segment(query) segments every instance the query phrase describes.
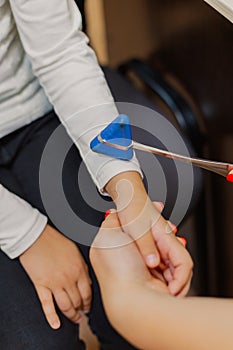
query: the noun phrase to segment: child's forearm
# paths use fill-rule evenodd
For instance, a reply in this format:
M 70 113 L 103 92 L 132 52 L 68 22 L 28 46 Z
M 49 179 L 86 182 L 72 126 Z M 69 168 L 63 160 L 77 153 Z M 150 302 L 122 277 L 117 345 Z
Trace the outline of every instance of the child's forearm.
M 194 298 L 180 299 L 159 293 L 149 288 L 145 285 L 136 284 L 131 286 L 121 285 L 116 283 L 115 287 L 108 291 L 108 287 L 102 284 L 101 287 L 105 308 L 110 321 L 120 334 L 136 346 L 142 349 L 151 350 L 156 349 L 179 350 L 210 350 L 218 350 L 221 348 L 225 350 L 231 350 L 233 347 L 233 334 L 232 330 L 233 314 L 233 305 L 232 301 L 206 298 Z
M 121 226 L 124 228 L 124 231 L 134 238 L 147 266 L 154 268 L 159 264 L 160 259 L 152 232 L 152 225 L 160 219 L 160 231 L 164 231 L 167 227 L 167 222 L 162 217 L 157 209 L 153 205 L 147 193 L 141 178 L 140 174 L 134 171 L 129 171 L 127 172 L 121 173 L 112 178 L 106 186 L 106 191 L 110 194 L 116 205 Z

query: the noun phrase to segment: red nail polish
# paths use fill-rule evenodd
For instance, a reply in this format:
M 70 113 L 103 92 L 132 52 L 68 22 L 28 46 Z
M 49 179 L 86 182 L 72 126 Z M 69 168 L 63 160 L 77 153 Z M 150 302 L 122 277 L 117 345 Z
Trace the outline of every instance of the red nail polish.
M 179 237 L 182 242 L 182 243 L 184 246 L 185 248 L 187 244 L 187 240 L 183 237 Z
M 110 209 L 106 211 L 105 214 L 104 218 L 106 219 L 111 212 L 111 209 Z
M 229 173 L 226 178 L 227 181 L 232 182 L 233 182 L 233 174 L 231 173 Z

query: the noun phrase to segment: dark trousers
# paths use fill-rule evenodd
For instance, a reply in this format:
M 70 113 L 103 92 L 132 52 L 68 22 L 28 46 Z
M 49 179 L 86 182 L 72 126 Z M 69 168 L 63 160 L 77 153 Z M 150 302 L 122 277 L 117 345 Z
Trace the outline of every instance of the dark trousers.
M 33 285 L 23 269 L 18 259 L 10 260 L 4 253 L 0 252 L 0 349 L 7 350 L 72 350 L 85 349 L 85 345 L 78 338 L 78 326 L 73 324 L 58 311 L 63 325 L 60 329 L 55 331 L 50 328 L 46 321 Z M 39 169 L 41 157 L 46 143 L 50 136 L 60 123 L 54 112 L 53 112 L 14 132 L 0 140 L 0 183 L 14 193 L 20 196 L 47 215 L 45 208 L 41 199 L 39 184 Z M 89 247 L 78 243 L 78 245 L 88 265 L 93 283 L 93 297 L 92 306 L 89 316 L 89 322 L 93 331 L 98 337 L 101 343 L 102 349 L 111 350 L 135 349 L 118 335 L 108 322 L 103 307 L 97 281 L 89 261 Z M 94 209 L 87 205 L 80 192 L 78 184 L 78 168 L 81 161 L 80 154 L 73 145 L 65 160 L 63 170 L 63 186 L 65 195 L 73 211 L 78 215 L 83 214 L 91 224 L 95 225 L 97 233 L 100 224 L 103 219 L 103 212 Z M 131 97 L 144 104 L 142 96 L 126 83 L 126 89 L 132 96 L 127 99 L 133 101 Z M 113 83 L 112 89 L 117 95 L 117 88 Z M 120 77 L 114 77 L 120 80 L 118 85 L 123 82 Z M 111 72 L 107 72 L 108 78 Z M 95 196 L 99 196 L 96 190 Z M 199 187 L 198 183 L 194 186 Z
M 20 264 L 18 259 L 10 260 L 4 253 L 0 252 L 0 348 L 6 350 L 14 349 L 23 350 L 67 349 L 71 350 L 84 349 L 84 345 L 78 339 L 78 327 L 72 323 L 59 312 L 62 322 L 61 330 L 54 331 L 47 325 L 32 284 Z M 42 212 L 46 214 L 40 195 L 39 182 L 39 168 L 41 155 L 50 134 L 61 124 L 53 111 L 42 118 L 20 129 L 4 138 L 1 142 L 1 153 L 0 182 L 8 189 L 26 200 Z M 88 259 L 89 247 L 78 243 L 79 248 L 88 264 L 93 284 L 93 299 L 91 311 L 89 317 L 91 327 L 98 336 L 103 345 L 103 349 L 132 349 L 112 328 L 105 317 L 97 282 Z M 72 146 L 64 164 L 64 188 L 65 193 L 73 210 L 78 214 L 83 208 L 84 203 L 80 198 L 80 194 L 77 187 L 78 167 L 81 159 L 76 148 Z M 103 213 L 95 211 L 92 222 L 95 220 L 96 228 L 103 219 Z

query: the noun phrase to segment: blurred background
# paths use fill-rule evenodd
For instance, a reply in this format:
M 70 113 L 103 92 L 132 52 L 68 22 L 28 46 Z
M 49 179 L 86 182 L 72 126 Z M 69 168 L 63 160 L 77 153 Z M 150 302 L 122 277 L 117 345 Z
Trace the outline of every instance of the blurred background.
M 192 110 L 200 131 L 191 140 L 195 147 L 199 156 L 211 157 L 211 159 L 233 162 L 233 87 L 233 24 L 226 19 L 203 1 L 181 0 L 116 0 L 86 0 L 85 4 L 86 14 L 86 26 L 92 47 L 94 48 L 101 64 L 109 66 L 115 69 L 130 60 L 135 59 L 142 60 L 164 79 L 164 81 L 186 100 Z M 207 193 L 205 217 L 208 222 L 202 233 L 205 237 L 198 236 L 205 246 L 206 262 L 208 269 L 207 273 L 208 285 L 198 287 L 206 293 L 233 296 L 233 229 L 232 224 L 233 206 L 231 202 L 233 195 L 233 187 L 218 176 L 210 174 L 205 174 L 204 189 Z M 170 114 L 172 119 L 172 111 L 156 93 L 152 93 L 146 84 L 137 76 L 134 81 L 155 103 L 163 106 L 165 115 Z M 136 75 L 134 69 L 129 69 L 129 74 Z M 191 129 L 188 134 L 193 134 Z M 206 265 L 201 268 L 206 269 Z

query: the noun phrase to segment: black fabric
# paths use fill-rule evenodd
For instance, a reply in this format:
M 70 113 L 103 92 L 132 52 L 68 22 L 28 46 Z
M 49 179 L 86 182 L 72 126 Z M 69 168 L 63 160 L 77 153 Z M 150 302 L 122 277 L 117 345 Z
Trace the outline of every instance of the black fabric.
M 74 325 L 59 312 L 62 322 L 61 330 L 54 331 L 48 326 L 45 319 L 32 284 L 17 259 L 11 260 L 0 251 L 1 298 L 0 303 L 1 324 L 0 329 L 0 348 L 5 350 L 16 349 L 21 350 L 26 349 L 30 350 L 39 349 L 70 350 L 84 349 L 83 343 L 78 340 L 78 327 Z M 19 195 L 41 211 L 46 214 L 41 200 L 39 186 L 39 168 L 41 155 L 50 134 L 61 124 L 53 111 L 44 117 L 2 139 L 0 146 L 6 156 L 1 158 L 0 177 L 0 182 L 15 194 Z M 92 308 L 88 318 L 92 329 L 100 339 L 103 348 L 116 349 L 132 349 L 112 328 L 106 318 L 103 308 L 97 282 L 89 262 L 89 247 L 78 245 L 89 266 L 93 284 L 93 297 Z M 77 215 L 82 208 L 82 203 L 79 199 L 80 195 L 76 185 L 78 165 L 81 160 L 77 149 L 73 147 L 69 153 L 64 165 L 65 173 L 70 175 L 64 183 L 64 188 L 66 195 L 70 200 Z M 97 226 L 103 220 L 103 213 L 97 213 L 95 220 Z

